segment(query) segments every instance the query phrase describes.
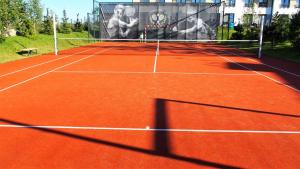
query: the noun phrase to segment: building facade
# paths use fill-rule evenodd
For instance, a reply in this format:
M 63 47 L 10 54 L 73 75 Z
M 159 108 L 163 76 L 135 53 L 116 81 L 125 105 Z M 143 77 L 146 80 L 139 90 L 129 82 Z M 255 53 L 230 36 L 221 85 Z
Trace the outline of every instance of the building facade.
M 247 22 L 260 24 L 260 16 L 263 15 L 265 16 L 265 24 L 269 24 L 271 21 L 273 15 L 278 12 L 279 15 L 288 15 L 290 16 L 300 11 L 300 0 L 225 0 L 226 4 L 224 13 L 226 14 L 224 21 L 233 24 L 231 25 L 236 25 L 239 23 L 243 23 Z M 221 0 L 133 0 L 133 2 L 154 2 L 169 3 L 219 3 Z M 223 8 L 221 7 L 218 13 L 223 13 Z

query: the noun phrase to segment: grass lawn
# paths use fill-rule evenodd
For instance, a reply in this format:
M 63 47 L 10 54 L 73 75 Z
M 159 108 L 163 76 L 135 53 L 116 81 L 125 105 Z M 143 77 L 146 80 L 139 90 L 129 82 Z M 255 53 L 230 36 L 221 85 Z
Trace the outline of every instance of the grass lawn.
M 38 55 L 46 53 L 49 53 L 54 51 L 54 44 L 53 35 L 49 35 L 40 34 L 30 37 L 20 37 L 22 36 L 9 37 L 2 43 L 0 43 L 0 63 L 3 63 L 20 59 L 28 57 L 24 55 L 24 56 L 21 55 L 16 52 L 20 51 L 21 49 L 28 48 L 38 48 Z M 66 49 L 74 47 L 88 43 L 87 41 L 76 41 L 76 43 L 72 43 L 72 41 L 62 40 L 60 40 L 58 46 L 59 44 L 59 50 Z M 58 37 L 61 38 L 87 38 L 87 32 L 74 32 L 70 34 L 62 34 L 58 33 Z M 29 57 L 35 56 L 33 55 Z
M 223 30 L 223 39 L 222 36 L 222 27 L 218 27 L 217 35 L 217 39 L 220 40 L 226 40 L 230 39 L 232 35 L 235 31 L 234 29 L 229 29 L 229 31 L 227 27 L 224 27 Z
M 265 43 L 265 45 L 263 47 L 263 54 L 267 56 L 274 57 L 291 61 L 295 62 L 300 63 L 300 49 L 293 48 L 291 43 L 289 42 L 286 42 L 278 44 L 272 48 L 271 43 Z

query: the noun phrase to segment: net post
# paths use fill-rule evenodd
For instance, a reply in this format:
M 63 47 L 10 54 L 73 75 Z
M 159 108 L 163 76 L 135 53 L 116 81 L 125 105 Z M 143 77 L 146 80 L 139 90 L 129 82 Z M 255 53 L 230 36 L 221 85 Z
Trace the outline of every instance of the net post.
M 222 41 L 224 39 L 223 35 L 224 37 L 224 26 L 225 12 L 225 6 L 226 4 L 225 0 L 223 0 L 222 3 L 223 8 L 222 15 L 223 15 L 222 18 L 222 39 L 221 37 Z
M 53 11 L 53 26 L 54 40 L 54 51 L 56 57 L 58 54 L 57 38 L 56 25 L 56 21 L 55 14 Z
M 261 25 L 260 32 L 259 47 L 258 58 L 261 58 L 262 56 L 262 50 L 263 38 L 264 24 L 264 15 L 262 15 L 261 18 Z

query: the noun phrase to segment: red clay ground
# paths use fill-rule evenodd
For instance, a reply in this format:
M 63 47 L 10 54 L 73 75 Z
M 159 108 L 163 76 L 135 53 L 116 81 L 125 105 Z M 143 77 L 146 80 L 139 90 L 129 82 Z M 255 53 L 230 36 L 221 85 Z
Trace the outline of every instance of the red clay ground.
M 48 55 L 0 65 L 0 168 L 200 168 L 297 168 L 300 164 L 297 158 L 300 154 L 300 122 L 299 67 L 288 63 L 283 63 L 285 70 L 277 68 L 282 68 L 279 61 L 252 60 L 254 58 L 237 56 L 241 52 L 221 46 L 210 45 L 161 44 L 156 66 L 156 74 L 154 72 L 156 44 L 126 43 L 102 43 L 61 52 L 59 57 Z M 65 127 L 88 127 L 86 128 L 67 128 Z M 184 131 L 175 131 L 171 129 L 179 129 Z M 167 129 L 163 131 L 154 129 Z

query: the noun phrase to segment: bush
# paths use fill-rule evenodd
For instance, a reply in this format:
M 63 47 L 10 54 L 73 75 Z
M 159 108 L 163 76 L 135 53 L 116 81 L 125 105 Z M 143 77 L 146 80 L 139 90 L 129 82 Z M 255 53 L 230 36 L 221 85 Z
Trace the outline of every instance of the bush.
M 256 26 L 258 25 L 254 25 L 249 28 L 251 29 L 247 29 L 245 33 L 244 39 L 251 40 L 255 40 L 259 39 L 259 37 L 260 29 Z
M 4 34 L 3 36 L 0 32 L 0 43 L 3 43 L 5 40 Z
M 239 40 L 243 39 L 243 34 L 244 30 L 243 25 L 239 24 L 238 25 L 234 27 L 234 29 L 236 32 L 232 34 L 231 39 L 235 40 Z
M 299 12 L 293 16 L 292 17 L 290 27 L 290 39 L 294 47 L 300 49 L 300 12 Z

